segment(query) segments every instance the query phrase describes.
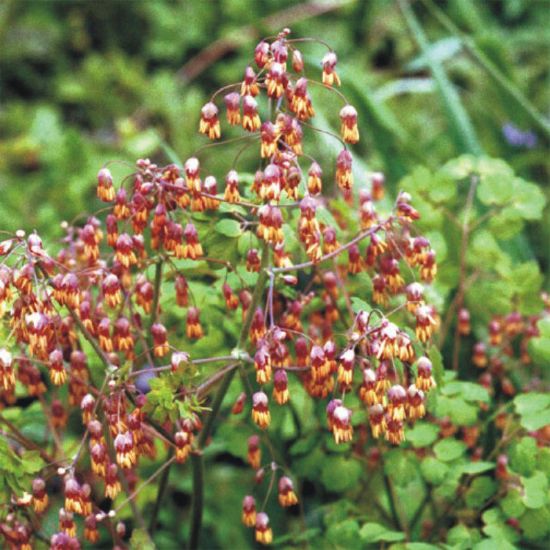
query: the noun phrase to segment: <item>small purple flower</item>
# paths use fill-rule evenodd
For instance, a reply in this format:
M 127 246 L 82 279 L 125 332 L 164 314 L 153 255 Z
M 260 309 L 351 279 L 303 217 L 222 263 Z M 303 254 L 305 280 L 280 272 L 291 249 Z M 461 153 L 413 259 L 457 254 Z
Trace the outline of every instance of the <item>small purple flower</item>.
M 532 130 L 522 131 L 511 122 L 507 122 L 502 127 L 502 132 L 505 139 L 512 147 L 532 149 L 537 145 L 537 136 Z
M 139 392 L 143 394 L 147 394 L 151 389 L 150 384 L 150 380 L 156 376 L 154 371 L 152 371 L 150 367 L 145 367 L 136 378 L 135 383 L 136 388 Z

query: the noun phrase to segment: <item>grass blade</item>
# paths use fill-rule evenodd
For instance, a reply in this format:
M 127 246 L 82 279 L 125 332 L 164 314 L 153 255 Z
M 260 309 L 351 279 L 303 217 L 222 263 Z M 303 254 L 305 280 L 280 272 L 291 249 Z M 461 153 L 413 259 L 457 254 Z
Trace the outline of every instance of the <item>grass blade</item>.
M 550 138 L 550 123 L 532 104 L 517 87 L 515 84 L 505 77 L 502 73 L 475 44 L 475 42 L 468 36 L 461 32 L 451 19 L 430 0 L 421 0 L 436 19 L 450 32 L 462 41 L 464 47 L 474 58 L 492 79 L 495 83 L 513 102 L 516 108 L 524 112 L 538 129 L 544 133 L 547 138 Z
M 441 63 L 433 57 L 430 44 L 423 30 L 407 0 L 398 0 L 398 4 L 410 30 L 425 59 L 428 64 L 449 121 L 451 131 L 456 144 L 462 153 L 468 153 L 480 155 L 482 151 L 470 118 L 461 103 L 459 95 L 446 73 Z

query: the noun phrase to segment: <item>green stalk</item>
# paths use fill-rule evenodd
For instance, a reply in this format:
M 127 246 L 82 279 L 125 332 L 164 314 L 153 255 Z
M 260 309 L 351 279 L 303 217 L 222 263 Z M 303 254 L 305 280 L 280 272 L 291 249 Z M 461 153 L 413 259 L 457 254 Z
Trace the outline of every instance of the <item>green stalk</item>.
M 169 475 L 172 462 L 165 468 L 160 479 L 158 488 L 157 495 L 149 523 L 149 534 L 152 539 L 157 526 L 157 520 L 164 494 L 166 490 L 168 483 Z M 171 460 L 174 455 L 173 449 L 171 449 L 168 455 L 166 460 Z
M 443 108 L 447 115 L 455 141 L 462 152 L 476 155 L 480 155 L 482 151 L 470 118 L 461 103 L 460 98 L 454 86 L 448 77 L 441 63 L 432 56 L 429 42 L 408 1 L 409 0 L 398 0 L 398 4 L 408 26 L 418 46 L 425 57 L 429 66 L 442 102 Z
M 212 403 L 211 411 L 197 440 L 198 448 L 196 452 L 192 454 L 191 460 L 193 472 L 193 491 L 190 538 L 188 546 L 189 550 L 196 550 L 199 546 L 200 530 L 201 532 L 204 497 L 204 463 L 202 455 L 202 450 L 209 437 L 225 396 L 233 379 L 236 369 L 231 369 L 224 377 Z M 261 266 L 258 278 L 247 314 L 243 324 L 238 342 L 237 349 L 242 350 L 246 344 L 255 311 L 262 297 L 269 276 L 267 270 L 269 259 L 269 250 L 267 244 L 263 242 Z
M 455 36 L 459 38 L 466 49 L 486 72 L 503 92 L 511 99 L 519 110 L 524 112 L 527 116 L 548 139 L 550 136 L 550 123 L 531 103 L 523 94 L 519 88 L 504 75 L 494 64 L 476 45 L 472 39 L 461 31 L 447 15 L 430 0 L 421 0 L 427 8 L 440 23 L 444 27 Z

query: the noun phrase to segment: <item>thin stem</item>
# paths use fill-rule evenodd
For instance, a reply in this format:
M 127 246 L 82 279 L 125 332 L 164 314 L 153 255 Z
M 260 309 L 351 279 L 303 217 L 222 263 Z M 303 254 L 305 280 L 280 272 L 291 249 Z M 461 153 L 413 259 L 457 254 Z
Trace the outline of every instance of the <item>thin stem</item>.
M 274 273 L 271 270 L 269 273 L 269 280 L 268 301 L 269 315 L 270 323 L 270 327 L 274 327 L 274 318 L 273 303 L 273 299 L 275 279 Z
M 357 243 L 380 230 L 383 227 L 391 222 L 393 216 L 390 216 L 386 221 L 378 224 L 359 234 L 355 238 L 331 252 L 323 256 L 316 262 L 310 261 L 286 267 L 274 268 L 269 269 L 275 274 L 296 271 L 308 268 L 321 263 L 337 256 Z
M 191 458 L 193 473 L 193 494 L 191 524 L 190 537 L 188 547 L 192 550 L 199 548 L 199 540 L 202 523 L 202 518 L 204 499 L 204 465 L 202 455 L 202 450 L 209 437 L 225 396 L 233 379 L 236 369 L 231 369 L 224 377 L 212 403 L 210 414 L 207 418 L 197 440 L 197 449 Z M 255 310 L 259 304 L 268 279 L 268 273 L 267 268 L 269 260 L 269 250 L 265 242 L 262 247 L 262 254 L 261 267 L 258 279 L 246 317 L 242 327 L 237 347 L 240 350 L 246 345 Z
M 199 386 L 197 387 L 196 392 L 197 397 L 200 399 L 207 394 L 209 389 L 214 385 L 223 377 L 230 372 L 234 370 L 239 367 L 240 363 L 235 363 L 227 366 L 223 368 L 217 372 Z
M 163 263 L 162 259 L 159 259 L 155 266 L 154 294 L 152 307 L 151 316 L 150 322 L 151 326 L 157 322 L 159 312 L 160 292 L 161 285 L 162 281 L 162 275 Z
M 430 501 L 430 488 L 426 486 L 426 493 L 422 501 L 418 507 L 410 521 L 410 531 L 414 530 L 415 527 L 420 518 L 421 518 L 426 506 Z
M 131 493 L 128 482 L 123 469 L 119 468 L 117 474 L 117 476 L 124 492 L 127 496 L 127 498 L 122 504 L 130 503 L 129 504 L 132 510 L 132 513 L 136 521 L 140 528 L 145 530 L 146 526 L 145 521 L 142 514 L 140 510 L 133 499 L 134 493 Z M 110 458 L 113 463 L 116 463 L 116 458 L 114 450 L 109 444 L 107 448 Z
M 463 305 L 464 300 L 466 276 L 466 255 L 470 231 L 469 220 L 477 186 L 478 181 L 478 177 L 474 175 L 471 180 L 465 207 L 462 228 L 462 233 L 460 253 L 459 279 L 456 300 L 456 309 L 458 313 Z M 459 325 L 456 323 L 454 338 L 452 366 L 454 371 L 458 371 L 459 361 L 460 339 Z
M 164 471 L 165 472 L 167 471 L 170 465 L 174 462 L 175 458 L 176 457 L 172 456 L 161 466 L 147 479 L 134 490 L 115 510 L 116 515 L 126 504 L 132 500 L 141 492 L 143 488 L 149 484 Z
M 347 99 L 344 94 L 337 89 L 332 86 L 328 86 L 319 81 L 314 80 L 312 79 L 308 79 L 308 83 L 316 84 L 317 85 L 329 90 L 339 96 L 340 99 L 347 105 L 349 105 L 349 101 Z
M 54 457 L 60 455 L 65 460 L 65 456 L 63 452 L 63 445 L 60 438 L 55 426 L 54 425 L 52 419 L 53 417 L 51 413 L 48 409 L 48 405 L 42 395 L 39 395 L 38 397 L 42 410 L 47 422 L 50 431 L 53 439 L 54 447 Z
M 392 520 L 395 527 L 400 527 L 400 523 L 394 499 L 393 493 L 388 476 L 384 473 L 382 473 L 384 485 L 389 503 Z
M 99 406 L 102 397 L 107 385 L 110 375 L 109 370 L 111 366 L 108 359 L 99 345 L 82 322 L 73 309 L 69 309 L 69 312 L 75 323 L 85 338 L 90 344 L 100 359 L 104 364 L 107 370 L 101 386 L 92 412 L 92 416 L 95 416 Z M 87 426 L 78 449 L 71 463 L 73 468 L 76 466 L 82 452 L 89 432 L 88 427 Z
M 173 450 L 171 450 L 168 462 L 160 469 L 163 470 L 159 483 L 157 495 L 149 524 L 149 533 L 152 538 L 156 529 L 158 515 L 163 496 L 167 486 L 170 471 L 170 467 L 174 460 L 175 459 Z M 152 481 L 153 477 L 157 475 L 160 471 L 160 470 L 153 475 L 148 481 Z
M 271 467 L 272 473 L 269 485 L 265 496 L 262 505 L 261 510 L 264 511 L 270 496 L 273 490 L 275 482 L 277 467 L 272 461 Z

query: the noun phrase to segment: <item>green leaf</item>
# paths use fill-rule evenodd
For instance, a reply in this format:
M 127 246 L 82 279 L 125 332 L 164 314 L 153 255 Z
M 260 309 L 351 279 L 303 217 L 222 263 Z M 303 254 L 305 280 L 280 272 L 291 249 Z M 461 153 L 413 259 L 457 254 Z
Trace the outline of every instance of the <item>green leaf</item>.
M 550 511 L 547 507 L 528 510 L 519 518 L 520 526 L 523 531 L 526 538 L 532 540 L 541 539 L 550 533 Z
M 550 394 L 547 394 L 531 392 L 517 396 L 514 400 L 514 404 L 516 411 L 520 416 L 520 422 L 523 427 L 530 431 L 538 430 L 544 426 L 550 424 Z
M 449 469 L 447 465 L 433 457 L 426 457 L 421 463 L 421 471 L 422 475 L 427 482 L 436 485 L 440 485 L 444 481 Z
M 357 521 L 353 519 L 347 519 L 338 523 L 332 523 L 328 528 L 326 532 L 326 539 L 332 544 L 334 548 L 339 548 L 360 549 L 361 545 L 359 535 L 359 525 Z
M 372 308 L 368 303 L 361 299 L 355 296 L 353 296 L 352 298 L 351 296 L 352 308 L 355 314 L 361 311 L 370 312 Z
M 546 202 L 545 195 L 537 185 L 529 183 L 517 178 L 515 187 L 516 191 L 514 201 L 514 205 L 518 213 L 526 220 L 536 220 L 541 219 Z
M 427 355 L 430 359 L 432 363 L 432 372 L 435 381 L 437 385 L 441 388 L 443 384 L 443 376 L 444 370 L 443 359 L 441 353 L 438 348 L 434 344 L 427 349 Z
M 226 218 L 218 221 L 215 225 L 215 230 L 219 233 L 224 235 L 228 237 L 234 238 L 239 237 L 242 233 L 242 229 L 240 224 L 238 221 Z
M 302 455 L 307 453 L 317 445 L 319 441 L 319 431 L 310 435 L 301 437 L 297 442 L 293 444 L 289 451 L 291 455 L 295 456 Z
M 524 225 L 523 219 L 514 206 L 503 208 L 501 211 L 496 213 L 490 217 L 488 224 L 492 234 L 502 240 L 506 240 L 509 239 L 521 231 Z
M 358 461 L 339 456 L 334 456 L 324 459 L 321 474 L 321 481 L 327 490 L 339 493 L 357 486 L 359 480 L 363 471 L 363 469 Z
M 156 547 L 146 530 L 141 528 L 133 528 L 132 535 L 130 541 L 130 550 L 156 550 Z
M 298 457 L 293 460 L 293 472 L 295 475 L 303 477 L 312 481 L 318 482 L 322 472 L 321 468 L 325 466 L 326 455 L 321 449 L 320 447 L 315 447 L 311 452 Z M 330 479 L 327 479 L 328 483 L 332 486 Z M 324 475 L 329 476 L 328 472 Z
M 434 424 L 430 424 L 426 422 L 417 422 L 413 428 L 407 430 L 406 435 L 406 440 L 410 442 L 416 448 L 420 448 L 428 446 L 437 439 L 439 432 L 439 427 Z
M 536 337 L 529 340 L 528 349 L 529 353 L 533 360 L 537 365 L 546 366 L 550 365 L 550 338 L 540 338 Z
M 537 469 L 545 473 L 548 478 L 550 478 L 550 448 L 547 447 L 539 449 L 537 460 Z
M 401 548 L 404 550 L 439 550 L 440 547 L 435 545 L 422 542 L 407 542 L 409 543 L 392 545 L 391 550 L 400 550 Z
M 463 472 L 463 473 L 472 475 L 482 473 L 491 470 L 495 468 L 495 463 L 491 462 L 479 461 L 474 462 L 470 462 L 466 463 L 461 467 Z
M 480 385 L 471 382 L 453 381 L 446 384 L 444 388 L 442 388 L 441 393 L 445 395 L 459 395 L 467 401 L 471 401 L 488 403 L 490 399 L 487 389 Z
M 508 75 L 480 48 L 475 40 L 470 35 L 463 33 L 445 11 L 437 6 L 432 2 L 425 2 L 432 13 L 445 27 L 451 35 L 461 39 L 462 45 L 483 69 L 501 94 L 506 97 L 505 105 L 509 106 L 509 115 L 517 116 L 521 115 L 528 118 L 545 136 L 550 137 L 550 125 L 544 115 L 538 112 L 535 107 L 527 98 Z M 475 3 L 458 2 L 457 6 L 465 4 L 465 10 L 471 11 Z M 515 4 L 510 2 L 506 4 L 509 8 Z M 515 5 L 521 8 L 524 4 L 520 3 Z
M 498 172 L 481 176 L 477 190 L 477 195 L 481 203 L 488 205 L 505 205 L 510 202 L 514 196 L 513 174 L 510 168 L 506 171 Z
M 432 178 L 427 191 L 430 199 L 432 201 L 436 204 L 445 204 L 447 207 L 457 195 L 457 183 L 444 172 L 437 172 Z
M 359 536 L 364 543 L 385 542 L 397 542 L 405 539 L 405 535 L 403 533 L 389 529 L 379 523 L 369 522 L 362 526 L 359 532 Z
M 247 211 L 244 207 L 234 204 L 225 202 L 221 202 L 218 209 L 220 213 L 237 213 L 246 216 L 248 212 Z
M 518 518 L 525 512 L 525 507 L 522 496 L 519 491 L 520 490 L 510 489 L 506 495 L 500 502 L 500 506 L 502 510 L 506 517 L 511 518 Z
M 501 522 L 499 523 L 494 523 L 487 526 L 482 529 L 483 533 L 487 535 L 496 542 L 498 542 L 498 547 L 503 548 L 516 549 L 511 543 L 516 541 L 519 537 L 517 532 L 510 526 Z
M 479 508 L 495 493 L 498 487 L 497 483 L 494 480 L 487 476 L 482 476 L 474 479 L 465 494 L 465 500 L 467 505 L 472 508 Z
M 535 439 L 531 437 L 524 437 L 520 440 L 513 443 L 508 454 L 510 462 L 509 463 L 511 469 L 518 474 L 525 476 L 529 476 L 533 474 L 536 466 L 537 447 L 537 443 Z
M 466 543 L 465 548 L 471 547 L 472 537 L 472 533 L 466 526 L 461 523 L 456 525 L 449 530 L 447 536 L 447 542 L 452 545 L 456 546 L 460 545 L 459 548 L 463 548 L 462 543 Z
M 537 327 L 540 333 L 539 337 L 532 338 L 529 340 L 528 349 L 533 361 L 543 367 L 550 365 L 550 318 L 543 318 L 537 322 Z
M 515 548 L 509 544 L 518 541 L 519 536 L 516 530 L 509 525 L 506 524 L 506 519 L 498 508 L 492 508 L 483 512 L 482 519 L 486 526 L 481 530 L 492 539 L 499 541 L 500 545 L 505 548 Z
M 543 317 L 538 321 L 537 326 L 541 336 L 546 338 L 550 338 L 550 317 Z
M 439 418 L 449 417 L 453 423 L 459 426 L 469 426 L 474 424 L 478 420 L 479 407 L 472 404 L 467 403 L 464 399 L 457 396 L 449 397 L 441 395 L 438 395 L 435 402 L 435 415 Z
M 462 456 L 466 449 L 466 445 L 464 442 L 448 438 L 450 439 L 444 439 L 435 444 L 434 449 L 435 454 L 438 459 L 445 462 L 449 462 L 454 460 Z
M 384 458 L 384 471 L 394 482 L 398 486 L 407 486 L 413 479 L 417 470 L 418 460 L 415 454 L 401 449 L 393 449 L 386 452 Z
M 544 473 L 538 472 L 530 477 L 520 477 L 524 488 L 523 502 L 527 508 L 536 509 L 545 505 L 548 500 L 548 480 Z
M 529 262 L 525 262 L 513 267 L 512 269 L 508 271 L 506 278 L 513 287 L 515 294 L 524 295 L 533 292 L 539 292 L 541 284 L 543 280 L 543 276 L 538 265 L 534 260 Z
M 45 463 L 41 457 L 39 451 L 25 451 L 22 457 L 22 469 L 25 473 L 30 474 L 34 474 L 39 471 L 44 467 Z
M 475 544 L 472 548 L 472 550 L 515 550 L 515 547 L 505 541 L 499 539 L 489 538 L 481 541 Z

